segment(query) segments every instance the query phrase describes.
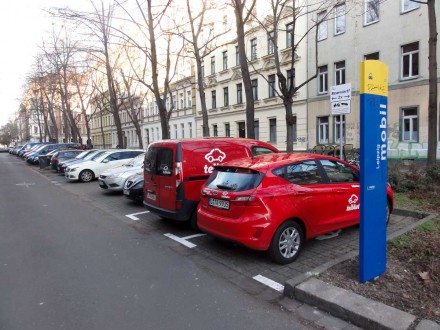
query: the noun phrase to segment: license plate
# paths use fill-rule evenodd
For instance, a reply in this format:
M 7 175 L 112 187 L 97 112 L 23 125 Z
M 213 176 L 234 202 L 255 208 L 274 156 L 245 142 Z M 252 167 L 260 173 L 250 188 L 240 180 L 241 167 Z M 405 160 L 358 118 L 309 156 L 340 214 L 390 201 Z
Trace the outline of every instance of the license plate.
M 222 209 L 229 210 L 229 201 L 222 200 L 213 198 L 209 198 L 209 202 L 208 200 L 209 205 L 217 208 Z
M 130 191 L 128 189 L 124 189 L 123 192 L 124 195 L 129 196 L 130 195 Z
M 155 193 L 147 192 L 147 198 L 155 201 L 156 199 L 156 195 Z

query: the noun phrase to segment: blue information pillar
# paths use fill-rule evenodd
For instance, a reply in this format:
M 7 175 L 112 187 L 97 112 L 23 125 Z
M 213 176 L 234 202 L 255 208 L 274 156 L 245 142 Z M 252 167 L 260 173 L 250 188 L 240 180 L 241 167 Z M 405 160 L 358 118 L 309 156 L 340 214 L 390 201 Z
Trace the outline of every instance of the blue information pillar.
M 359 281 L 365 282 L 375 278 L 386 271 L 386 212 L 387 200 L 386 195 L 387 173 L 387 116 L 388 94 L 388 68 L 382 61 L 368 60 L 361 63 L 360 100 L 360 215 L 359 262 Z

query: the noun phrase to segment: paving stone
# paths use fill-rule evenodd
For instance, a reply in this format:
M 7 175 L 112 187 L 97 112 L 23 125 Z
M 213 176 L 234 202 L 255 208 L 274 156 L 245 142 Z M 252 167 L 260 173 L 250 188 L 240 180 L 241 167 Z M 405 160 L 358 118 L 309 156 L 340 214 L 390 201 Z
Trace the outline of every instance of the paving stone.
M 433 321 L 424 319 L 425 320 L 420 321 L 418 325 L 416 326 L 415 330 L 440 330 L 440 324 L 437 323 Z
M 332 330 L 341 330 L 346 329 L 347 326 L 351 324 L 345 321 L 335 317 L 328 314 L 325 314 L 322 318 L 316 321 L 315 323 L 325 329 Z

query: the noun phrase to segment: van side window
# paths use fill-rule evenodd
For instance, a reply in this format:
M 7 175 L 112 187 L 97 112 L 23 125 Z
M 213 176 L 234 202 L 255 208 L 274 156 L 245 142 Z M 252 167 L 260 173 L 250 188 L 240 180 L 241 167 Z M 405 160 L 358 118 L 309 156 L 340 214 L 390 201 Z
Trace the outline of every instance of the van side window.
M 156 166 L 157 156 L 159 148 L 149 148 L 145 159 L 145 171 L 150 174 L 156 174 Z
M 256 156 L 264 154 L 273 153 L 274 153 L 274 151 L 270 149 L 263 147 L 257 146 L 259 147 L 252 147 L 252 156 Z

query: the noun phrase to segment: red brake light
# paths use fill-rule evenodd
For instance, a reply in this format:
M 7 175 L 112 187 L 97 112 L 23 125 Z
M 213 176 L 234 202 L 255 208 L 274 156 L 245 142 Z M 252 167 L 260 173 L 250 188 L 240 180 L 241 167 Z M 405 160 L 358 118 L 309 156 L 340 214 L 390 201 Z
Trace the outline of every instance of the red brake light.
M 266 205 L 273 197 L 273 195 L 269 194 L 260 194 L 262 193 L 254 195 L 246 196 L 238 196 L 232 201 L 237 204 L 241 204 L 249 206 L 259 206 Z

